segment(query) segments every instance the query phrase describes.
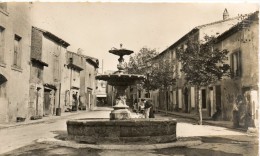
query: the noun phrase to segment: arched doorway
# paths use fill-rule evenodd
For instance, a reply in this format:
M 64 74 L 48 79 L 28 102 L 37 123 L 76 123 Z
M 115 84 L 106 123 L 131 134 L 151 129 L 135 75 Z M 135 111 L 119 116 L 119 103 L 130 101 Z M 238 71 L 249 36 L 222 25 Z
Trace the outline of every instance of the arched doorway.
M 7 88 L 6 90 L 7 84 L 7 79 L 4 75 L 0 74 L 0 123 L 8 122 L 8 118 L 7 113 L 8 108 L 7 93 Z

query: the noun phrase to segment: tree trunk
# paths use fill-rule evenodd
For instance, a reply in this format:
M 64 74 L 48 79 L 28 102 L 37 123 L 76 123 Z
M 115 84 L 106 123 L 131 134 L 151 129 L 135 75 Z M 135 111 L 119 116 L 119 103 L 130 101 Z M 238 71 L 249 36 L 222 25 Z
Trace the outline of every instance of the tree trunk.
M 198 108 L 198 124 L 201 125 L 202 125 L 202 107 L 200 101 L 200 97 L 201 99 L 199 92 L 200 87 L 198 86 L 197 85 L 196 94 L 196 100 Z
M 166 104 L 165 108 L 166 110 L 166 116 L 168 113 L 168 99 L 167 90 L 167 86 L 165 89 L 166 100 Z

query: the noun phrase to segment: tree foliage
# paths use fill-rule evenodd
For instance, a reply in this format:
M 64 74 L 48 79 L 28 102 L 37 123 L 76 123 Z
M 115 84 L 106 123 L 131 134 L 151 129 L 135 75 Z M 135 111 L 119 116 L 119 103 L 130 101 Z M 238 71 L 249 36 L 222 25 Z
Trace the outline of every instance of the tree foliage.
M 147 68 L 147 62 L 151 60 L 151 59 L 157 55 L 158 55 L 158 51 L 157 53 L 156 49 L 150 49 L 146 47 L 143 47 L 140 51 L 133 56 L 130 56 L 130 58 L 128 64 L 128 73 L 131 74 L 144 74 L 146 72 Z
M 205 38 L 205 43 L 201 44 L 200 45 L 199 41 L 194 41 L 193 39 L 189 38 L 187 42 L 187 46 L 186 48 L 178 49 L 177 52 L 177 56 L 179 60 L 182 64 L 182 68 L 181 71 L 185 73 L 185 79 L 187 84 L 198 86 L 206 86 L 217 81 L 222 79 L 225 76 L 230 76 L 230 66 L 224 62 L 229 58 L 227 56 L 228 52 L 226 49 L 222 50 L 222 51 L 213 47 L 216 40 L 215 37 L 211 37 L 207 36 Z
M 152 79 L 155 84 L 157 84 L 157 89 L 159 88 L 163 88 L 167 89 L 170 86 L 175 83 L 175 80 L 173 79 L 174 69 L 173 63 L 168 59 L 160 59 L 156 64 L 156 65 L 152 67 L 153 74 L 151 75 L 153 76 Z
M 206 86 L 220 80 L 225 76 L 230 76 L 230 66 L 224 62 L 229 58 L 227 56 L 228 52 L 226 49 L 221 51 L 221 50 L 214 48 L 214 44 L 216 41 L 215 37 L 206 36 L 204 44 L 200 42 L 191 38 L 187 39 L 187 48 L 182 48 L 177 50 L 177 56 L 182 65 L 181 71 L 184 72 L 185 76 L 186 83 L 197 87 L 196 94 L 199 95 L 198 89 L 202 86 Z M 202 107 L 200 102 L 199 104 L 199 96 L 195 96 L 197 97 L 196 101 L 198 106 L 199 120 L 198 122 L 201 126 L 202 122 Z
M 161 60 L 157 62 L 153 62 L 152 58 L 153 58 L 158 55 L 158 53 L 155 49 L 151 49 L 144 47 L 138 53 L 133 56 L 130 56 L 129 62 L 128 65 L 128 73 L 131 74 L 139 74 L 147 76 L 147 78 L 144 82 L 142 86 L 145 89 L 149 92 L 149 90 L 154 90 L 158 89 L 162 87 L 168 87 L 171 83 L 172 85 L 173 66 L 171 62 L 167 60 Z

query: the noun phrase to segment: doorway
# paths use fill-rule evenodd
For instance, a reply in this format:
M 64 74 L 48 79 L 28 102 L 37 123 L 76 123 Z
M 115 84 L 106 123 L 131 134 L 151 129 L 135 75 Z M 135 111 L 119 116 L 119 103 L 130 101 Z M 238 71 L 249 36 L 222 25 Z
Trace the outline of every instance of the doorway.
M 43 115 L 46 116 L 51 114 L 51 107 L 50 109 L 51 103 L 51 99 L 50 95 L 51 91 L 50 89 L 46 89 L 45 87 L 44 92 L 44 100 L 43 111 Z
M 207 108 L 206 105 L 206 89 L 202 89 L 201 92 L 202 96 L 201 100 L 202 104 L 201 102 L 202 105 L 202 109 L 206 109 Z
M 0 123 L 4 123 L 8 121 L 7 115 L 8 109 L 7 110 L 8 106 L 7 95 L 6 90 L 7 80 L 4 76 L 0 74 Z
M 189 106 L 189 100 L 188 93 L 188 89 L 189 88 L 185 87 L 184 92 L 184 97 L 185 109 L 185 113 L 188 113 L 189 111 L 188 104 Z

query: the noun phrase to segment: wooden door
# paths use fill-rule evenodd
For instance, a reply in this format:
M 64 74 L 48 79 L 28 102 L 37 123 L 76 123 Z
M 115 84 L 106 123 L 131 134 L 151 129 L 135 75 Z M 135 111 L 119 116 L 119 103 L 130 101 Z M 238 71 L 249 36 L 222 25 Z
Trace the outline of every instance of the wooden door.
M 44 93 L 44 103 L 43 108 L 44 106 L 43 111 L 44 109 L 43 114 L 43 115 L 47 115 L 51 114 L 50 105 L 51 101 L 50 94 L 50 90 L 46 90 L 45 88 Z

